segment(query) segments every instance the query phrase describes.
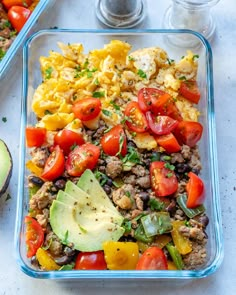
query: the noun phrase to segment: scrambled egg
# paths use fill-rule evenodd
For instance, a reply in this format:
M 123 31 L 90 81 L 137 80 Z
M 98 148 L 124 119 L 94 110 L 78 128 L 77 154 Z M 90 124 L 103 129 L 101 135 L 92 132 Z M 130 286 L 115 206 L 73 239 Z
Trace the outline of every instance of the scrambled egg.
M 123 116 L 123 111 L 127 102 L 137 100 L 137 93 L 143 87 L 153 87 L 158 88 L 167 92 L 176 100 L 176 104 L 184 119 L 194 121 L 198 120 L 199 113 L 193 104 L 180 96 L 178 92 L 183 75 L 187 79 L 196 79 L 198 64 L 192 52 L 188 51 L 186 56 L 182 58 L 179 62 L 170 61 L 166 52 L 162 49 L 158 47 L 144 48 L 130 53 L 131 45 L 125 42 L 118 40 L 113 40 L 103 48 L 93 50 L 85 54 L 82 44 L 68 44 L 58 43 L 59 48 L 62 50 L 62 54 L 54 51 L 50 52 L 48 57 L 41 57 L 40 60 L 43 82 L 36 90 L 34 94 L 32 105 L 33 110 L 39 119 L 38 126 L 44 127 L 49 131 L 55 131 L 72 125 L 75 119 L 72 109 L 73 104 L 84 98 L 94 96 L 95 92 L 101 100 L 103 111 L 101 116 L 108 126 L 112 126 L 122 122 Z M 151 135 L 144 138 L 137 137 L 136 141 L 137 145 L 143 148 L 149 148 L 155 144 L 155 141 Z M 91 130 L 97 124 L 91 124 Z M 80 126 L 79 122 L 75 123 Z

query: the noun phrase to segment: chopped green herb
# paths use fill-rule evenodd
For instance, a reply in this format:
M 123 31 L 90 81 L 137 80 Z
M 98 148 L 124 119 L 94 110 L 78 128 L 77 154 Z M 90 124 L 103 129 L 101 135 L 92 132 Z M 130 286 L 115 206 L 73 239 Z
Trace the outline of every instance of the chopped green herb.
M 46 69 L 45 72 L 45 79 L 50 79 L 51 77 L 52 71 L 53 73 L 53 69 L 54 68 L 50 67 Z
M 131 196 L 130 192 L 128 190 L 127 192 L 126 190 L 125 195 L 130 198 Z
M 121 153 L 123 146 L 125 138 L 125 137 L 122 133 L 119 139 L 119 150 L 117 154 L 116 153 L 116 157 L 117 155 L 121 155 Z
M 102 109 L 102 112 L 105 116 L 112 117 L 112 113 L 108 110 L 104 109 Z
M 72 98 L 74 102 L 76 100 L 78 96 L 76 95 L 78 94 L 74 94 Z
M 136 149 L 133 147 L 129 146 L 128 149 L 128 151 L 126 155 L 122 160 L 122 161 L 124 164 L 128 162 L 134 163 L 137 164 L 141 164 L 140 156 Z
M 171 159 L 171 157 L 166 155 L 167 156 L 163 156 L 163 160 L 166 161 L 172 160 Z
M 48 110 L 45 110 L 44 113 L 44 115 L 51 115 L 53 113 Z
M 101 186 L 104 186 L 108 180 L 109 179 L 107 175 L 97 170 L 94 172 L 94 174 L 95 176 L 99 182 Z
M 199 58 L 199 55 L 195 54 L 197 55 L 193 55 L 192 59 L 194 62 L 194 60 Z
M 68 229 L 65 234 L 64 238 L 62 242 L 63 244 L 67 244 L 68 242 L 68 236 L 69 234 Z
M 161 211 L 163 210 L 165 206 L 163 202 L 156 200 L 158 199 L 151 198 L 148 203 L 149 206 L 151 210 Z
M 100 98 L 105 96 L 105 92 L 103 91 L 99 91 L 101 92 L 93 92 L 92 96 L 95 98 Z
M 5 124 L 7 122 L 7 118 L 6 117 L 2 117 L 2 120 Z
M 166 176 L 167 178 L 171 178 L 173 175 L 173 173 L 167 173 Z
M 187 80 L 185 76 L 181 76 L 180 78 L 179 76 L 179 80 L 183 81 Z
M 5 51 L 0 48 L 0 62 L 2 60 L 6 53 Z
M 171 163 L 165 163 L 164 167 L 172 171 L 174 171 L 175 167 L 176 166 L 169 164 Z
M 120 110 L 120 106 L 117 105 L 114 101 L 110 101 L 110 103 L 114 108 L 116 110 Z
M 147 76 L 145 72 L 143 70 L 139 69 L 137 73 L 140 77 L 144 79 L 148 77 Z
M 15 36 L 17 33 L 17 31 L 15 30 L 10 32 L 10 36 L 11 38 Z
M 156 152 L 153 152 L 150 158 L 151 162 L 160 161 L 160 153 Z
M 88 59 L 86 59 L 85 64 L 84 62 L 83 66 L 85 69 L 88 67 L 89 63 Z
M 60 271 L 73 270 L 75 265 L 75 263 L 71 263 L 73 264 L 67 264 L 62 266 L 59 270 Z
M 167 61 L 170 66 L 172 63 L 174 63 L 174 59 L 171 59 L 167 58 Z
M 129 133 L 133 136 L 131 137 L 136 137 L 137 133 L 135 132 L 134 132 Z
M 124 116 L 122 120 L 121 119 L 121 124 L 125 124 L 126 121 L 131 122 L 133 121 L 127 116 Z
M 3 27 L 4 28 L 10 28 L 11 26 L 10 20 L 9 22 L 8 20 L 4 22 Z
M 135 58 L 131 56 L 128 56 L 128 60 L 131 61 L 135 61 Z
M 45 246 L 42 247 L 42 249 L 47 250 L 49 249 L 52 243 L 53 239 L 52 238 L 48 241 L 50 242 Z
M 126 218 L 125 218 L 123 222 L 122 226 L 125 230 L 126 235 L 127 234 L 130 233 L 132 228 L 132 224 L 131 221 Z
M 94 82 L 94 84 L 98 86 L 99 84 L 98 78 L 96 78 Z

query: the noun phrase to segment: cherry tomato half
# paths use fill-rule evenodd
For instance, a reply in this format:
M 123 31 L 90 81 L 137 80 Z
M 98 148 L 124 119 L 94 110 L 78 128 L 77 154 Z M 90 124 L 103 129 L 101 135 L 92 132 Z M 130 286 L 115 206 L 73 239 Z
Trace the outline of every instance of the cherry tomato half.
M 80 252 L 77 256 L 74 269 L 79 270 L 105 270 L 107 269 L 107 265 L 104 256 L 104 252 L 102 251 L 95 251 L 93 252 Z
M 148 124 L 145 116 L 142 112 L 140 108 L 138 103 L 133 101 L 133 102 L 128 103 L 127 105 L 124 113 L 127 119 L 126 121 L 126 125 L 127 125 L 129 129 L 135 132 L 142 133 L 148 130 Z
M 111 156 L 115 156 L 120 153 L 123 157 L 127 154 L 127 141 L 125 133 L 123 129 L 122 125 L 118 125 L 114 127 L 109 131 L 102 137 L 101 142 L 102 148 L 105 153 Z
M 45 128 L 33 127 L 28 126 L 27 128 L 26 126 L 26 141 L 27 147 L 38 147 L 42 146 L 42 145 L 45 141 L 47 132 Z
M 44 233 L 42 228 L 38 222 L 33 218 L 29 216 L 26 216 L 24 220 L 24 222 L 26 225 L 25 239 L 27 247 L 27 257 L 29 258 L 34 256 L 39 248 L 40 248 L 43 243 L 44 239 Z
M 181 150 L 181 146 L 179 144 L 177 140 L 173 134 L 174 133 L 170 133 L 165 135 L 156 136 L 155 139 L 159 146 L 160 146 L 165 149 L 166 153 L 170 154 L 171 153 L 175 153 Z
M 88 121 L 93 119 L 97 117 L 99 114 L 101 110 L 101 103 L 100 99 L 91 97 L 89 98 L 85 98 L 80 100 L 76 103 L 73 105 L 72 110 L 77 118 L 78 118 L 82 121 Z
M 66 169 L 69 175 L 74 176 L 79 176 L 87 169 L 94 169 L 98 161 L 100 155 L 100 151 L 99 147 L 94 145 L 90 143 L 86 143 L 82 145 L 75 148 L 74 150 L 70 152 L 66 161 Z
M 34 1 L 30 0 L 2 0 L 2 2 L 5 8 L 8 10 L 13 6 L 20 6 L 28 8 L 32 3 Z
M 178 188 L 178 181 L 176 176 L 173 170 L 169 169 L 168 164 L 164 162 L 158 161 L 156 161 L 151 163 L 150 168 L 151 186 L 157 197 L 163 197 L 168 196 L 176 192 Z
M 190 101 L 196 104 L 198 104 L 199 101 L 201 96 L 198 86 L 196 81 L 183 81 L 180 86 L 179 93 L 184 97 Z
M 138 264 L 137 262 L 136 270 L 167 270 L 168 268 L 167 259 L 162 249 L 159 248 L 155 246 L 151 247 L 150 247 L 146 250 L 145 251 L 139 259 Z
M 174 130 L 177 125 L 178 125 L 178 121 L 171 118 L 172 117 L 166 116 L 156 116 L 151 113 L 152 112 L 147 112 L 146 115 L 146 119 L 147 117 L 148 124 L 153 133 L 160 135 L 168 134 L 173 130 Z
M 191 172 L 188 173 L 189 179 L 189 180 L 186 186 L 187 195 L 187 199 L 186 206 L 189 208 L 194 208 L 202 204 L 204 204 L 203 203 L 205 199 L 204 184 L 200 177 L 198 177 L 195 173 Z
M 81 145 L 85 143 L 84 139 L 83 139 L 82 135 L 70 130 L 64 129 L 60 131 L 55 135 L 54 140 L 55 145 L 59 145 L 62 150 L 63 150 L 65 155 L 68 155 L 72 148 L 77 145 Z
M 63 152 L 60 148 L 59 146 L 55 146 L 55 147 L 47 160 L 42 174 L 41 177 L 46 180 L 51 181 L 57 178 L 63 174 L 65 166 L 65 160 Z
M 179 122 L 174 131 L 174 134 L 180 144 L 185 144 L 189 146 L 190 147 L 194 147 L 196 144 L 201 138 L 203 130 L 203 126 L 198 122 L 188 121 L 182 121 L 180 122 Z
M 20 6 L 12 6 L 8 11 L 8 16 L 9 20 L 14 28 L 17 32 L 21 32 L 20 31 L 25 24 L 29 17 L 30 17 L 31 13 L 32 12 L 28 9 Z

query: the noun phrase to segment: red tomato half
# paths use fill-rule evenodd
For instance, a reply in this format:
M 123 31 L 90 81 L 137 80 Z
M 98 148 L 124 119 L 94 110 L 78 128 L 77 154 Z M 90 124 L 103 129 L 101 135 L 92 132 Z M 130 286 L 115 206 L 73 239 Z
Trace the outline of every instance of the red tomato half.
M 142 255 L 139 260 L 136 267 L 136 270 L 167 270 L 168 268 L 167 259 L 162 249 L 154 246 L 149 248 L 142 254 Z
M 147 112 L 146 115 L 146 119 L 147 117 L 148 124 L 153 133 L 160 135 L 168 134 L 178 125 L 178 121 L 171 118 L 172 117 L 166 116 L 156 116 L 151 113 L 152 112 Z
M 80 100 L 76 103 L 73 105 L 72 110 L 77 118 L 78 118 L 82 121 L 88 121 L 93 119 L 97 117 L 99 114 L 101 110 L 101 101 L 97 98 L 89 97 L 91 98 L 85 98 Z
M 60 131 L 55 135 L 54 140 L 55 145 L 59 145 L 62 150 L 64 151 L 65 155 L 69 154 L 69 153 L 73 147 L 77 145 L 81 145 L 85 143 L 84 139 L 83 139 L 82 135 L 70 130 L 64 129 Z
M 29 9 L 19 6 L 13 6 L 9 9 L 8 14 L 8 16 L 9 20 L 14 28 L 17 32 L 21 32 L 20 31 L 30 16 L 31 15 L 31 11 Z
M 154 88 L 142 88 L 138 93 L 138 101 L 140 108 L 143 112 L 151 111 L 154 115 L 161 115 L 168 116 L 176 120 L 181 121 L 182 117 L 172 97 L 167 93 L 158 89 Z
M 187 196 L 188 197 L 187 200 L 186 206 L 189 208 L 194 208 L 202 204 L 204 204 L 203 203 L 205 199 L 204 184 L 202 180 L 195 174 L 193 172 L 189 172 L 188 175 L 189 176 L 189 180 L 186 186 Z
M 33 127 L 26 127 L 26 141 L 27 147 L 40 147 L 44 143 L 46 138 L 46 134 L 47 132 L 45 128 Z
M 80 252 L 77 256 L 74 269 L 79 270 L 105 270 L 107 269 L 107 265 L 104 256 L 104 252 L 102 251 L 96 251 L 94 252 Z
M 99 147 L 94 145 L 90 143 L 86 143 L 82 145 L 77 147 L 72 151 L 70 152 L 66 161 L 66 169 L 69 175 L 72 176 L 79 176 L 87 169 L 94 169 L 94 168 L 97 164 L 100 155 L 100 151 Z
M 194 147 L 196 144 L 201 138 L 203 130 L 203 126 L 198 122 L 188 121 L 182 121 L 180 122 L 179 122 L 174 131 L 174 134 L 180 144 L 185 144 L 189 146 L 190 147 Z
M 180 86 L 179 93 L 184 97 L 190 101 L 196 104 L 198 104 L 198 103 L 200 99 L 200 92 L 196 81 L 183 81 Z
M 169 134 L 157 136 L 155 138 L 159 146 L 160 146 L 165 149 L 166 153 L 175 153 L 181 150 L 181 147 L 178 142 L 174 135 L 171 133 L 169 133 Z
M 31 5 L 33 1 L 31 0 L 2 0 L 2 2 L 6 9 L 8 10 L 13 6 L 19 6 L 26 7 L 26 8 L 30 6 Z
M 50 181 L 51 181 L 59 177 L 63 174 L 65 165 L 65 160 L 63 152 L 60 148 L 59 146 L 55 146 L 55 147 L 47 160 L 42 174 L 42 178 L 47 180 Z
M 120 154 L 124 157 L 127 153 L 127 141 L 125 133 L 122 127 L 122 125 L 118 125 L 114 127 L 109 131 L 102 137 L 101 142 L 102 148 L 105 153 L 111 156 L 116 156 L 120 151 Z
M 174 171 L 170 170 L 167 163 L 159 161 L 157 161 L 151 163 L 150 168 L 151 186 L 157 197 L 163 197 L 168 196 L 176 192 L 178 188 L 178 181 Z
M 127 105 L 125 111 L 125 115 L 127 119 L 126 121 L 126 125 L 127 125 L 129 129 L 135 132 L 142 133 L 148 130 L 148 124 L 145 116 L 142 112 L 140 108 L 138 103 L 133 101 L 128 104 Z
M 26 216 L 24 220 L 24 221 L 26 225 L 25 239 L 27 247 L 27 257 L 29 258 L 35 255 L 38 249 L 39 248 L 40 248 L 43 243 L 44 239 L 44 233 L 42 228 L 38 222 L 33 218 L 29 216 Z

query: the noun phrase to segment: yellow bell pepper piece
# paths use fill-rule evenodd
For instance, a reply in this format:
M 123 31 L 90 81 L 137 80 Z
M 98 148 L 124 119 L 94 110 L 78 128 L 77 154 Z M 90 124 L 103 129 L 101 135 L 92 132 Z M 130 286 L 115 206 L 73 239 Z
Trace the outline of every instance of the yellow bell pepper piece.
M 33 161 L 30 160 L 26 162 L 26 168 L 32 172 L 34 174 L 39 177 L 40 177 L 43 171 L 43 168 L 38 167 Z
M 36 257 L 39 263 L 44 269 L 49 271 L 52 270 L 59 270 L 60 268 L 61 267 L 57 264 L 55 262 L 50 256 L 47 251 L 41 248 L 39 248 L 36 253 Z
M 134 270 L 136 267 L 139 257 L 139 251 L 137 243 L 131 242 L 120 242 L 108 241 L 103 243 L 103 248 L 108 269 L 113 270 Z
M 168 260 L 167 262 L 168 266 L 168 270 L 177 270 L 177 268 L 174 263 L 173 261 Z
M 143 253 L 150 247 L 150 245 L 146 243 L 139 241 L 137 241 L 138 247 L 140 252 Z
M 176 247 L 180 254 L 184 255 L 190 253 L 192 250 L 192 246 L 190 240 L 186 237 L 182 235 L 179 231 L 179 229 L 180 227 L 185 225 L 184 221 L 175 220 L 177 221 L 173 221 L 172 224 L 173 228 L 171 233 L 173 241 Z
M 157 236 L 157 237 L 153 243 L 153 245 L 154 245 L 162 249 L 164 247 L 173 239 L 168 235 L 163 235 L 165 234 L 161 235 Z

